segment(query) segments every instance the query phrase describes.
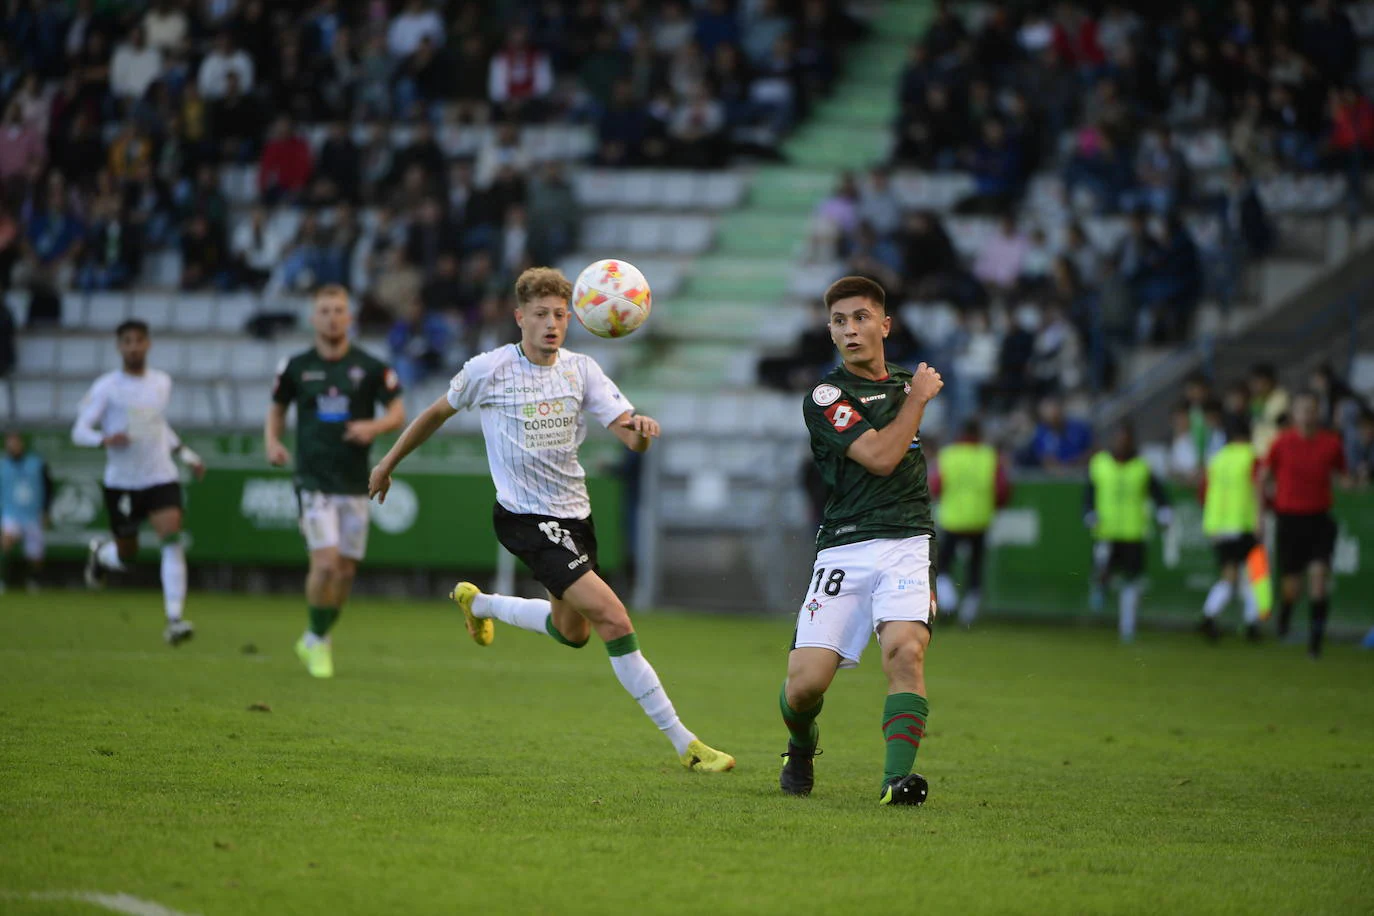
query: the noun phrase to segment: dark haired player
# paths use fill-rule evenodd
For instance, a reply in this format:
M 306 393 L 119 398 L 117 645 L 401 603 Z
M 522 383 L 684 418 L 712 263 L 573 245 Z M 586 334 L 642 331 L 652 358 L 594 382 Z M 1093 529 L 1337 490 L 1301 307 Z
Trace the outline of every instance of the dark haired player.
M 807 395 L 803 411 L 816 464 L 831 493 L 818 534 L 816 563 L 800 611 L 779 706 L 790 736 L 779 784 L 787 794 L 808 795 L 813 788 L 818 736 L 817 720 L 825 693 L 839 668 L 856 667 L 872 633 L 877 633 L 889 689 L 881 720 L 886 749 L 879 804 L 921 805 L 928 794 L 927 780 L 911 771 L 926 727 L 928 711 L 923 666 L 935 606 L 930 573 L 934 531 L 925 460 L 918 433 L 926 405 L 944 386 L 940 374 L 923 362 L 914 373 L 886 364 L 883 342 L 892 328 L 881 286 L 863 277 L 846 277 L 833 284 L 825 294 L 830 333 L 843 362 Z
M 77 446 L 105 448 L 108 457 L 103 481 L 105 500 L 113 538 L 99 537 L 91 541 L 85 574 L 88 588 L 102 587 L 108 571 L 122 571 L 137 557 L 139 528 L 146 520 L 161 541 L 161 576 L 167 621 L 163 638 L 174 648 L 194 636 L 192 623 L 182 618 L 187 588 L 187 570 L 181 535 L 183 516 L 182 493 L 174 457 L 179 457 L 200 480 L 206 471 L 201 458 L 183 444 L 165 420 L 173 383 L 167 373 L 147 366 L 147 355 L 151 345 L 148 324 L 133 320 L 122 323 L 114 332 L 123 367 L 98 378 L 82 400 L 71 438 Z

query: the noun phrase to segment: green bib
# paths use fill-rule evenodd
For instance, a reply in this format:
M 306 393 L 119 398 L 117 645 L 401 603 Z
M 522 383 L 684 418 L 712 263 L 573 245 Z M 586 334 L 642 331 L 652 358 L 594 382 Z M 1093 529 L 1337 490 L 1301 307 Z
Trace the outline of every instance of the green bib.
M 1203 530 L 1210 537 L 1251 533 L 1257 529 L 1258 509 L 1254 486 L 1253 474 L 1256 457 L 1253 447 L 1248 443 L 1230 443 L 1220 449 L 1207 465 L 1207 488 L 1203 514 Z
M 957 533 L 983 532 L 989 527 L 995 511 L 997 454 L 994 448 L 985 444 L 957 443 L 942 448 L 938 454 L 941 493 L 938 508 L 938 519 L 942 530 Z
M 1094 486 L 1097 526 L 1093 535 L 1096 540 L 1130 542 L 1139 542 L 1145 539 L 1147 525 L 1150 470 L 1143 458 L 1136 457 L 1122 463 L 1106 452 L 1100 452 L 1092 458 L 1089 468 L 1090 478 Z

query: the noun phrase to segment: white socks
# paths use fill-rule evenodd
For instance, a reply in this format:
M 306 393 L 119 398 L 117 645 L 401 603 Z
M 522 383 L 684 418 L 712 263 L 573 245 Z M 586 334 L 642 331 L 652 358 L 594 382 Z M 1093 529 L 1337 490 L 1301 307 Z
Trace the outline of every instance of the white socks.
M 98 563 L 109 570 L 123 571 L 125 567 L 119 556 L 116 541 L 110 540 L 102 544 L 96 555 Z
M 1253 587 L 1243 573 L 1240 580 L 1240 588 L 1243 604 L 1244 622 L 1248 625 L 1259 623 L 1260 615 L 1257 601 Z
M 1213 618 L 1219 616 L 1230 602 L 1233 596 L 1233 588 L 1232 584 L 1223 580 L 1218 580 L 1210 589 L 1205 600 L 1203 610 L 1206 617 Z
M 179 541 L 165 544 L 161 547 L 161 579 L 165 601 L 166 615 L 169 620 L 181 620 L 187 591 L 187 570 L 183 546 Z
M 610 656 L 610 661 L 615 674 L 624 688 L 636 701 L 655 724 L 669 739 L 679 755 L 684 754 L 695 737 L 681 722 L 656 673 L 637 648 L 627 654 Z
M 1137 581 L 1122 586 L 1119 599 L 1119 631 L 1121 640 L 1127 642 L 1133 640 L 1136 624 L 1136 618 L 1142 587 Z
M 948 614 L 956 611 L 959 601 L 957 589 L 952 578 L 946 574 L 937 575 L 936 586 L 937 608 L 945 610 Z
M 545 634 L 547 621 L 551 613 L 551 603 L 546 599 L 531 599 L 483 593 L 474 597 L 472 607 L 473 616 L 485 618 L 493 618 L 507 624 L 538 633 Z

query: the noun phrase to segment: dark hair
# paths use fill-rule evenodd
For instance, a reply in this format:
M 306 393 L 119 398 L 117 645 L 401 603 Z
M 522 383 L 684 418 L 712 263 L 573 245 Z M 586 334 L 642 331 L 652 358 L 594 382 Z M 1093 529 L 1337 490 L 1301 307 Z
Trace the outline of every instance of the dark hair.
M 831 307 L 837 302 L 847 298 L 857 297 L 869 299 L 886 312 L 885 293 L 881 285 L 869 278 L 858 276 L 848 276 L 835 281 L 825 292 L 824 301 L 827 308 Z
M 1250 368 L 1250 376 L 1261 378 L 1271 382 L 1277 382 L 1277 373 L 1275 367 L 1269 363 L 1257 363 Z
M 134 331 L 139 332 L 146 336 L 150 333 L 149 326 L 146 322 L 140 319 L 128 319 L 119 324 L 115 330 L 115 335 L 116 339 L 121 338 L 127 332 Z
M 973 439 L 981 438 L 981 422 L 975 417 L 971 417 L 964 421 L 961 428 L 961 433 L 963 437 Z
M 1248 439 L 1251 435 L 1251 425 L 1247 418 L 1239 415 L 1233 415 L 1227 417 L 1224 423 L 1224 430 L 1227 441 Z

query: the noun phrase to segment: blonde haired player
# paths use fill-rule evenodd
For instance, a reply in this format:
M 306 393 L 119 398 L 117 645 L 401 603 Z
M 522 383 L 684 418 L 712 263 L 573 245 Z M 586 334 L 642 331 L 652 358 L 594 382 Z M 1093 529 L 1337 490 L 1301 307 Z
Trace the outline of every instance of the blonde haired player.
M 340 285 L 326 285 L 316 293 L 311 315 L 315 336 L 314 346 L 283 362 L 278 371 L 265 424 L 265 449 L 270 464 L 286 465 L 292 457 L 281 441 L 288 408 L 294 404 L 297 411 L 297 448 L 295 482 L 300 506 L 301 526 L 310 558 L 306 584 L 309 624 L 295 648 L 312 677 L 332 678 L 334 671 L 330 633 L 350 594 L 358 563 L 365 557 L 370 520 L 367 481 L 371 442 L 380 434 L 400 429 L 406 421 L 397 373 L 380 360 L 352 345 L 348 337 L 352 321 L 348 292 Z M 378 403 L 385 408 L 382 417 L 375 416 Z
M 561 349 L 569 324 L 571 284 L 558 270 L 534 267 L 521 274 L 515 286 L 521 341 L 472 357 L 452 381 L 449 391 L 417 417 L 372 472 L 369 492 L 383 502 L 398 464 L 461 409 L 479 408 L 490 470 L 498 492 L 493 521 L 498 540 L 525 564 L 551 595 L 548 600 L 482 594 L 473 583 L 459 582 L 451 595 L 464 613 L 469 633 L 480 646 L 492 643 L 495 620 L 545 635 L 572 649 L 585 646 L 593 630 L 605 642 L 616 678 L 672 743 L 682 763 L 690 769 L 713 772 L 732 769 L 734 758 L 705 744 L 683 725 L 654 670 L 642 654 L 627 609 L 598 573 L 596 535 L 578 449 L 586 434 L 586 416 L 608 429 L 629 448 L 643 453 L 660 432 L 656 420 L 635 414 L 632 406 L 591 357 Z

